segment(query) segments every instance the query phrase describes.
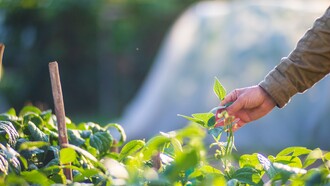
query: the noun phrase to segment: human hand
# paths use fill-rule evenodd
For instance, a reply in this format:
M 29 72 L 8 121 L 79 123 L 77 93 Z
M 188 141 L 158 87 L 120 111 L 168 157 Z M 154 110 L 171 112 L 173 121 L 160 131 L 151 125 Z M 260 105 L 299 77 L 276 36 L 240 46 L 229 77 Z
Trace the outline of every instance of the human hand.
M 235 131 L 246 124 L 250 122 L 258 119 L 264 116 L 270 112 L 276 105 L 276 104 L 272 97 L 259 86 L 257 84 L 256 86 L 248 87 L 240 89 L 236 89 L 226 96 L 223 101 L 221 101 L 220 105 L 224 105 L 233 102 L 231 105 L 226 108 L 229 115 L 233 116 L 239 120 L 233 127 L 234 132 Z M 224 123 L 221 119 L 217 118 L 216 126 L 222 126 Z M 216 118 L 218 114 L 222 110 L 217 111 Z

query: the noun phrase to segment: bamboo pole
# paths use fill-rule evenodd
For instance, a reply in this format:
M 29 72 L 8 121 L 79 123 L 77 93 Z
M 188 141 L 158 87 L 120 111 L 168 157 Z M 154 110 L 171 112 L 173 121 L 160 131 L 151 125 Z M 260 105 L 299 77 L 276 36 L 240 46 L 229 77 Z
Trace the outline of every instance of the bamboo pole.
M 3 43 L 0 43 L 0 79 L 1 81 L 2 73 L 2 62 L 5 46 Z
M 68 140 L 66 127 L 65 116 L 64 104 L 61 85 L 58 66 L 58 65 L 57 61 L 49 63 L 50 78 L 51 80 L 52 91 L 54 102 L 55 112 L 57 120 L 57 124 L 59 136 L 59 140 L 60 146 L 61 148 L 65 148 L 65 144 L 68 144 Z M 65 170 L 64 168 L 64 173 L 66 177 L 68 180 L 72 180 L 72 174 L 71 170 L 66 168 Z

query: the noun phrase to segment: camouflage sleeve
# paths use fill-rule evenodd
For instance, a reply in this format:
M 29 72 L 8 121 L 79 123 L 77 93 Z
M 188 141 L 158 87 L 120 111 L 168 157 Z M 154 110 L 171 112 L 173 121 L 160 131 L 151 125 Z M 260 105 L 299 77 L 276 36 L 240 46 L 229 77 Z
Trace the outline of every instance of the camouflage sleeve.
M 285 106 L 290 101 L 291 97 L 297 93 L 302 93 L 327 75 L 330 71 L 330 6 L 323 16 L 317 19 L 314 23 L 313 27 L 307 31 L 297 44 L 296 48 L 290 53 L 288 57 L 283 58 L 279 64 L 271 71 L 267 75 L 259 84 L 275 101 L 280 108 Z

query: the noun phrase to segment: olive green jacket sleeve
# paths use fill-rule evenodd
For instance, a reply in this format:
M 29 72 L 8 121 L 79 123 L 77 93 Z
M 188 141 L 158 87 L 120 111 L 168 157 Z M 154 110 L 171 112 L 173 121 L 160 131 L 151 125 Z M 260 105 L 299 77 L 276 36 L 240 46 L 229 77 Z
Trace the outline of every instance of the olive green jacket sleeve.
M 330 6 L 326 11 L 324 15 L 316 20 L 312 28 L 307 31 L 297 44 L 296 48 L 290 53 L 288 57 L 283 58 L 279 64 L 271 71 L 267 75 L 264 80 L 259 83 L 259 84 L 274 100 L 280 108 L 285 106 L 289 101 L 291 97 L 297 93 L 301 93 L 311 87 L 330 72 Z

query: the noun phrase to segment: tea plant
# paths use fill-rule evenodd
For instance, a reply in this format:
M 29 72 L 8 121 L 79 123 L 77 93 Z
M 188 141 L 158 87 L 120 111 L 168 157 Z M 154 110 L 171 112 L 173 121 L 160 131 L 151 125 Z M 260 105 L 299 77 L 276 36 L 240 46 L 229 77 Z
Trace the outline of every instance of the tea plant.
M 189 116 L 181 116 L 193 122 L 182 129 L 165 133 L 162 132 L 148 140 L 142 139 L 127 141 L 124 129 L 114 122 L 104 126 L 91 122 L 75 124 L 67 117 L 66 121 L 69 143 L 64 148 L 60 149 L 58 141 L 57 121 L 51 111 L 42 111 L 35 107 L 29 106 L 25 107 L 17 114 L 15 110 L 11 109 L 0 115 L 0 185 L 76 185 L 80 183 L 87 185 L 173 185 L 177 186 L 186 185 L 254 185 L 275 184 L 308 185 L 325 185 L 330 183 L 329 169 L 330 165 L 330 153 L 317 148 L 313 150 L 302 147 L 289 147 L 281 151 L 275 156 L 267 156 L 257 153 L 241 155 L 236 162 L 232 157 L 232 152 L 235 148 L 233 128 L 237 121 L 224 110 L 228 105 L 216 107 L 209 112 L 193 114 Z M 214 85 L 214 92 L 221 101 L 227 92 L 216 78 Z M 73 171 L 73 180 L 67 180 L 63 172 L 63 167 Z M 211 135 L 215 141 L 207 148 L 203 141 L 206 135 Z M 119 139 L 113 138 L 113 129 L 120 134 Z M 209 157 L 210 148 L 216 148 L 214 155 Z

